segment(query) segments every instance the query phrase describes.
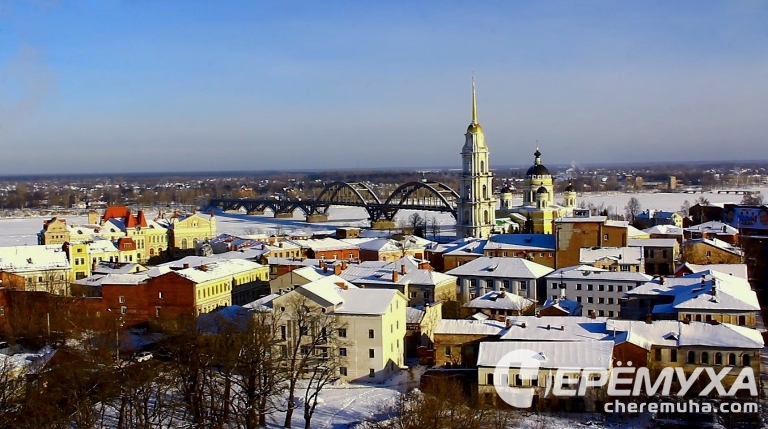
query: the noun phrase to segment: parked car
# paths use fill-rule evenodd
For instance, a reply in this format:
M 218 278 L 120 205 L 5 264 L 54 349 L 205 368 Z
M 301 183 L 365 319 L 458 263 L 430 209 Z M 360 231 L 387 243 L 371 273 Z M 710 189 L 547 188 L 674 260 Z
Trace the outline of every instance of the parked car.
M 149 360 L 153 358 L 153 356 L 151 352 L 145 351 L 144 352 L 140 352 L 135 355 L 134 358 L 137 362 L 144 362 Z

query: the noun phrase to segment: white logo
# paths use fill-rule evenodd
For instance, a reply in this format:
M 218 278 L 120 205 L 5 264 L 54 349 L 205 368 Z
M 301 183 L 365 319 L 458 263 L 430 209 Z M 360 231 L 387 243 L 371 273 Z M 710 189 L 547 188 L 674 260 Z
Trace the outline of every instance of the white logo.
M 528 349 L 519 349 L 505 354 L 494 368 L 493 377 L 493 385 L 500 398 L 510 405 L 519 408 L 531 408 L 537 387 L 544 387 L 543 397 L 553 396 L 562 397 L 585 396 L 589 387 L 601 388 L 607 385 L 607 394 L 613 397 L 664 396 L 676 396 L 681 397 L 687 394 L 700 375 L 705 374 L 709 382 L 697 395 L 705 396 L 715 393 L 719 396 L 735 396 L 739 390 L 746 390 L 754 397 L 759 396 L 753 368 L 749 367 L 738 368 L 725 366 L 717 370 L 712 367 L 696 367 L 689 375 L 680 367 L 675 368 L 667 367 L 661 370 L 653 381 L 647 367 L 632 367 L 632 362 L 623 363 L 618 360 L 612 370 L 601 368 L 558 368 L 553 374 L 550 370 L 545 382 L 539 380 L 540 365 L 546 360 L 542 354 Z M 729 391 L 724 387 L 723 380 L 733 370 L 738 371 Z M 511 367 L 516 370 L 515 383 L 518 387 L 510 387 L 509 376 Z M 673 378 L 679 380 L 680 389 L 673 394 L 671 390 Z M 532 387 L 519 387 L 525 383 Z

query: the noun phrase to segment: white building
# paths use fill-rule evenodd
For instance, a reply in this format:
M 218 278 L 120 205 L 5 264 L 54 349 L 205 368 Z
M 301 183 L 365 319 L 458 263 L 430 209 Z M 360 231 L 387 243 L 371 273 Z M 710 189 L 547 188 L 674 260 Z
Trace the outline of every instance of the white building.
M 542 295 L 542 289 L 539 284 L 539 280 L 553 271 L 552 268 L 521 258 L 508 258 L 480 257 L 457 267 L 445 273 L 458 278 L 459 294 L 463 300 L 467 301 L 490 291 L 504 291 L 528 298 L 536 302 L 544 302 L 547 297 Z
M 583 307 L 583 314 L 610 317 L 619 317 L 621 306 L 621 300 L 625 294 L 640 285 L 652 280 L 651 276 L 639 272 L 611 271 L 586 265 L 565 267 L 549 273 L 546 277 L 546 283 L 547 299 L 555 299 L 563 297 L 579 302 Z

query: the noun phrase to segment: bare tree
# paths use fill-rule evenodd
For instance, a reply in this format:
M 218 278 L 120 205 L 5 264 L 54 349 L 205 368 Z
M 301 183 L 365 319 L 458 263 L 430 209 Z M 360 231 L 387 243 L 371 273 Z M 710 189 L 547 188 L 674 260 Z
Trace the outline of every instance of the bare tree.
M 745 193 L 740 204 L 745 205 L 759 206 L 764 204 L 764 199 L 763 195 L 758 192 L 756 193 Z
M 681 206 L 680 211 L 681 214 L 685 217 L 687 217 L 689 214 L 691 205 L 689 201 L 687 200 L 685 200 Z
M 630 224 L 634 224 L 636 217 L 641 211 L 641 205 L 639 201 L 636 197 L 631 197 L 625 207 L 625 211 L 626 217 Z
M 293 291 L 287 299 L 282 317 L 286 333 L 285 343 L 282 348 L 285 358 L 283 367 L 287 384 L 288 394 L 284 427 L 290 428 L 292 416 L 296 406 L 296 391 L 299 379 L 313 373 L 314 368 L 321 364 L 325 366 L 322 377 L 327 377 L 330 372 L 337 373 L 339 359 L 330 359 L 330 353 L 339 353 L 333 347 L 338 344 L 339 329 L 343 329 L 347 326 L 342 324 L 336 315 L 328 313 L 326 309 L 319 306 L 300 293 Z M 328 383 L 324 381 L 308 388 L 314 389 L 318 392 Z M 312 413 L 317 400 L 316 395 L 313 400 Z
M 425 219 L 417 212 L 413 212 L 408 218 L 408 225 L 412 230 L 414 235 L 424 236 L 423 235 L 425 224 Z

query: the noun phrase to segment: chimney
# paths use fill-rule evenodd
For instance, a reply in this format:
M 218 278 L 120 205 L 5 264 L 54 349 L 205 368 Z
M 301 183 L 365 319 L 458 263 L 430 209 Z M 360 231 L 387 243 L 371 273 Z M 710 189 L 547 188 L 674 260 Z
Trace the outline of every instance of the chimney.
M 547 330 L 551 330 L 551 325 L 548 324 L 546 328 Z
M 406 273 L 406 268 L 405 264 L 401 264 L 400 274 L 403 275 L 407 274 Z
M 92 272 L 96 270 L 97 268 L 97 262 L 93 262 L 92 265 Z
M 714 319 L 710 319 L 709 322 L 712 325 L 718 325 L 721 323 L 718 320 Z
M 596 319 L 596 315 L 594 311 L 592 310 L 590 310 L 589 317 L 591 319 Z
M 187 269 L 190 268 L 190 264 L 186 263 L 183 264 L 183 269 Z
M 564 331 L 564 325 L 561 325 L 560 328 L 561 331 Z
M 664 276 L 660 276 L 659 279 L 660 285 L 664 285 L 665 281 L 665 277 Z
M 321 262 L 321 266 L 323 270 L 323 273 L 327 273 L 328 272 L 328 268 L 326 264 Z
M 700 283 L 701 287 L 704 287 L 706 283 L 705 277 L 703 274 L 701 277 L 701 281 Z
M 525 322 L 522 322 L 520 326 L 522 327 L 520 328 L 524 328 L 523 329 L 527 327 L 525 326 L 527 326 Z
M 203 264 L 200 266 L 200 270 L 203 271 L 207 271 L 207 265 Z
M 338 276 L 339 275 L 341 274 L 342 270 L 342 269 L 341 265 L 337 264 L 335 264 L 334 267 L 334 274 Z
M 281 241 L 278 245 L 279 248 L 283 248 L 283 244 Z
M 536 316 L 537 318 L 541 318 L 541 314 L 540 313 L 536 313 Z
M 344 290 L 348 290 L 348 287 L 345 282 L 336 282 L 335 284 L 340 288 Z
M 341 264 L 341 269 L 342 271 L 347 269 L 347 263 L 346 261 L 342 261 Z
M 508 318 L 506 318 L 505 323 L 505 328 L 510 329 L 512 325 L 512 319 Z
M 398 272 L 395 270 L 393 270 L 392 273 L 392 282 L 397 282 L 398 280 Z
M 716 296 L 717 296 L 717 286 L 715 278 L 714 277 L 711 281 L 711 290 L 710 292 L 713 297 Z
M 499 297 L 504 298 L 506 296 L 505 291 L 502 290 L 499 295 Z
M 652 321 L 652 316 L 651 314 L 647 314 L 645 319 L 645 323 L 650 324 L 652 324 L 653 320 Z

